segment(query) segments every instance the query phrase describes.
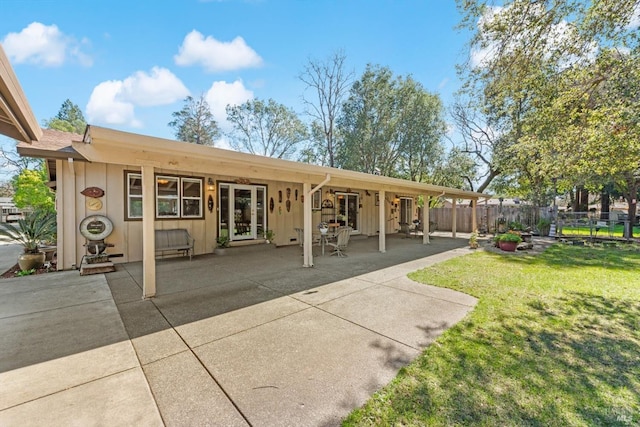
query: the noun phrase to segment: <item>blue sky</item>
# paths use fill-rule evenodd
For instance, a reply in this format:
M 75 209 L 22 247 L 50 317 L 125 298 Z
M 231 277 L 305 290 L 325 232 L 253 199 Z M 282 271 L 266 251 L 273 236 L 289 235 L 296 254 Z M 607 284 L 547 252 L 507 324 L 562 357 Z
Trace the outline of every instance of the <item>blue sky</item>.
M 181 109 L 184 96 L 205 94 L 217 119 L 224 122 L 224 106 L 228 103 L 240 103 L 252 98 L 273 99 L 302 114 L 304 85 L 297 77 L 308 58 L 324 59 L 341 48 L 346 55 L 348 67 L 359 77 L 367 63 L 389 66 L 396 75 L 413 75 L 427 90 L 438 93 L 447 105 L 459 86 L 454 66 L 467 60 L 465 48 L 469 35 L 454 28 L 460 19 L 453 0 L 391 1 L 295 1 L 251 0 L 205 1 L 191 0 L 148 2 L 134 1 L 2 0 L 2 18 L 0 22 L 0 39 L 39 122 L 55 115 L 67 97 L 81 107 L 89 123 L 171 139 L 174 131 L 167 126 L 172 112 Z M 13 143 L 3 138 L 3 146 Z

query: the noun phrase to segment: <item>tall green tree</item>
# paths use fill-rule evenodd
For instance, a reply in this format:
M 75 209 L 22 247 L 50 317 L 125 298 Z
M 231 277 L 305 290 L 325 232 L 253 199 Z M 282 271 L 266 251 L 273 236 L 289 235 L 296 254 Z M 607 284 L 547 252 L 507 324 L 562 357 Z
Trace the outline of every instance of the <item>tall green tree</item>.
M 437 96 L 428 92 L 416 81 L 411 77 L 396 77 L 388 67 L 368 65 L 361 77 L 352 85 L 348 98 L 343 107 L 343 112 L 338 123 L 338 127 L 342 137 L 337 164 L 342 168 L 369 173 L 379 173 L 386 176 L 399 176 L 414 180 L 420 181 L 429 175 L 429 168 L 440 161 L 442 154 L 442 140 L 446 129 L 441 101 Z
M 199 98 L 195 99 L 189 95 L 185 98 L 183 108 L 179 111 L 172 113 L 173 120 L 167 124 L 175 130 L 174 134 L 177 140 L 194 143 L 201 145 L 213 146 L 216 138 L 220 137 L 220 131 L 217 123 L 214 118 L 209 105 L 202 93 Z
M 307 128 L 293 110 L 270 99 L 266 102 L 258 99 L 248 101 L 241 105 L 227 106 L 227 119 L 233 126 L 234 130 L 230 134 L 231 146 L 240 151 L 271 157 L 287 159 L 291 157 L 302 143 L 308 138 Z
M 46 128 L 75 133 L 80 134 L 84 134 L 87 123 L 80 108 L 70 100 L 66 99 L 63 103 L 59 111 L 56 116 L 44 121 L 44 125 Z
M 471 60 L 461 71 L 466 81 L 463 92 L 476 102 L 475 108 L 487 117 L 486 124 L 508 141 L 501 154 L 512 159 L 509 171 L 542 195 L 541 186 L 550 186 L 553 178 L 559 178 L 558 185 L 565 189 L 587 185 L 595 190 L 614 179 L 628 187 L 627 193 L 632 202 L 638 166 L 636 122 L 637 88 L 638 27 L 637 18 L 639 7 L 636 0 L 516 0 L 498 5 L 493 2 L 478 0 L 457 0 L 463 16 L 462 25 L 474 33 L 470 46 Z

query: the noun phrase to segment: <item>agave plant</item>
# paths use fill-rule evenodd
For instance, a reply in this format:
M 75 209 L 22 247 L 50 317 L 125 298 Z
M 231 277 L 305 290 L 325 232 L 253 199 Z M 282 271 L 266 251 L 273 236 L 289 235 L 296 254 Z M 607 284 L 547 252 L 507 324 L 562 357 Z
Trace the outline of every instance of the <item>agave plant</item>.
M 23 245 L 25 253 L 39 253 L 38 245 L 43 241 L 51 240 L 56 235 L 56 216 L 54 212 L 38 210 L 27 214 L 24 219 L 19 219 L 17 226 L 12 224 L 5 224 L 4 228 L 0 228 L 0 234 L 9 238 L 14 241 Z

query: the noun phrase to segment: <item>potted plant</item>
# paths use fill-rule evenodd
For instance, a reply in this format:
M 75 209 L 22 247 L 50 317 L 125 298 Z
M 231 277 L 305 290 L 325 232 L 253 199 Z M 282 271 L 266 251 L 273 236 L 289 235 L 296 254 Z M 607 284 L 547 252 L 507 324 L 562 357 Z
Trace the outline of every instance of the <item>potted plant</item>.
M 469 239 L 469 245 L 471 249 L 477 249 L 479 245 L 478 242 L 478 231 L 476 230 L 472 232 Z
M 272 231 L 274 230 L 266 230 L 264 234 L 264 238 L 265 238 L 267 244 L 270 244 L 273 240 L 275 236 L 275 233 Z
M 5 224 L 4 229 L 0 229 L 0 234 L 5 236 L 16 242 L 22 244 L 24 252 L 18 259 L 18 264 L 21 270 L 25 271 L 38 268 L 45 264 L 45 253 L 39 249 L 39 245 L 44 241 L 50 240 L 55 236 L 56 230 L 56 217 L 55 212 L 37 210 L 25 215 L 24 219 L 19 219 L 17 226 L 12 224 Z
M 226 249 L 227 247 L 228 249 L 230 240 L 228 236 L 219 236 L 216 241 L 217 243 L 217 247 L 216 247 L 214 252 L 219 255 L 223 255 L 226 253 Z
M 509 232 L 503 234 L 499 236 L 499 246 L 501 250 L 506 251 L 514 252 L 517 248 L 518 244 L 522 242 L 522 238 L 516 233 Z

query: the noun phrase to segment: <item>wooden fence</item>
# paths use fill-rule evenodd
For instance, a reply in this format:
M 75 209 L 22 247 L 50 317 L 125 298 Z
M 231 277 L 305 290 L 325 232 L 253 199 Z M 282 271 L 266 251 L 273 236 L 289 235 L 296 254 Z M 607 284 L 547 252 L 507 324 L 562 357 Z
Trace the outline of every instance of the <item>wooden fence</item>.
M 540 217 L 550 215 L 547 208 L 540 208 L 527 205 L 502 207 L 493 205 L 489 206 L 480 205 L 476 207 L 476 216 L 478 231 L 493 233 L 499 228 L 500 217 L 507 226 L 511 223 L 521 224 L 525 228 L 529 227 L 534 229 Z M 430 211 L 430 221 L 437 223 L 437 230 L 442 231 L 452 231 L 452 208 L 432 208 Z M 469 205 L 456 206 L 456 230 L 460 232 L 472 232 L 472 209 Z

